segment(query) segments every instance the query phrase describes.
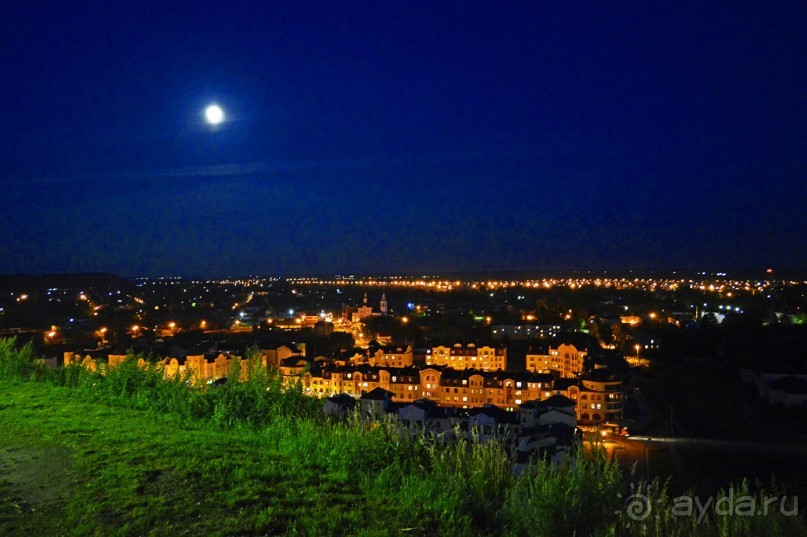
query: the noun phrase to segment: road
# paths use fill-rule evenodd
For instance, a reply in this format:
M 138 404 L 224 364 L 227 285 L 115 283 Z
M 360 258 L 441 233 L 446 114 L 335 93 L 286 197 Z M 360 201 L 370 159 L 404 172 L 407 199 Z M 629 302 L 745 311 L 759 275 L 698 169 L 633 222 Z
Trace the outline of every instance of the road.
M 768 453 L 766 454 L 807 456 L 807 445 L 799 444 L 788 444 L 768 442 L 712 439 L 684 437 L 666 437 L 632 436 L 627 438 L 625 442 L 654 446 L 668 445 L 672 446 L 701 447 L 710 449 L 743 452 Z

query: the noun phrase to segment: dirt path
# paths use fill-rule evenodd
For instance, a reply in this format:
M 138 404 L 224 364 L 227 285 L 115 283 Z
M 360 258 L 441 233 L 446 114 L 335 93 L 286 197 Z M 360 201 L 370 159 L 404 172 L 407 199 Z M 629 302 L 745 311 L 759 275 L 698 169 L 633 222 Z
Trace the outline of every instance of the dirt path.
M 31 515 L 35 513 L 40 515 L 57 516 L 61 510 L 63 501 L 68 494 L 73 483 L 72 458 L 68 449 L 58 445 L 38 445 L 34 443 L 18 442 L 6 439 L 0 441 L 0 527 L 4 535 L 19 534 L 30 534 L 37 530 L 29 525 L 41 517 Z

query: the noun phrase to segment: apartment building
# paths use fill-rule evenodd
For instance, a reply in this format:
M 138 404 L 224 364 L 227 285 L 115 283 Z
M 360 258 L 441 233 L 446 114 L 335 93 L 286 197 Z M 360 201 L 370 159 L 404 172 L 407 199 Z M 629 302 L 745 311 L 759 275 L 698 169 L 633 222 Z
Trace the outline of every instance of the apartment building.
M 582 373 L 584 360 L 587 356 L 587 351 L 579 349 L 574 345 L 569 344 L 561 344 L 556 347 L 549 347 L 547 352 L 531 352 L 526 355 L 526 370 L 541 373 L 546 373 L 553 372 L 564 378 L 572 378 L 576 377 Z
M 507 348 L 503 346 L 478 346 L 473 343 L 464 344 L 456 343 L 451 346 L 440 345 L 428 350 L 425 359 L 426 366 L 443 366 L 455 369 L 476 369 L 484 371 L 498 371 L 507 369 Z
M 326 366 L 315 368 L 301 380 L 306 394 L 317 397 L 327 397 L 337 394 L 347 394 L 356 398 L 377 388 L 393 393 L 392 402 L 405 403 L 426 399 L 444 407 L 469 409 L 492 405 L 508 410 L 514 410 L 529 401 L 552 401 L 553 396 L 562 396 L 573 402 L 577 421 L 582 425 L 596 425 L 604 423 L 620 423 L 623 415 L 623 383 L 618 377 L 603 369 L 575 378 L 558 378 L 555 374 L 528 372 L 494 372 L 465 369 L 459 370 L 442 367 L 425 367 L 385 368 L 366 365 L 356 366 Z M 553 407 L 553 411 L 561 411 Z
M 405 346 L 381 346 L 370 352 L 369 359 L 370 366 L 403 367 L 408 367 L 413 365 L 413 350 L 411 346 L 407 345 Z

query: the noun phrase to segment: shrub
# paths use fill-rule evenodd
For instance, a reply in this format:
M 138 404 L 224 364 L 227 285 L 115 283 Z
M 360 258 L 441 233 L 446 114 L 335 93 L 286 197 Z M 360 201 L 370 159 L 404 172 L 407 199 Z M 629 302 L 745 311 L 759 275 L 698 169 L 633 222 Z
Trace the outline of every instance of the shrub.
M 16 347 L 16 337 L 0 339 L 0 378 L 11 380 L 37 380 L 44 377 L 47 373 L 46 367 L 34 358 L 32 346 L 30 342 L 18 349 Z

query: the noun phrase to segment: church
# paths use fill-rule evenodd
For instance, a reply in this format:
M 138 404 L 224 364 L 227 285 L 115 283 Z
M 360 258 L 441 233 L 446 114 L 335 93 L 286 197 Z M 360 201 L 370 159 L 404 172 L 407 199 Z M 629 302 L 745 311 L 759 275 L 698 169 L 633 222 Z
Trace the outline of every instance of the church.
M 374 312 L 372 307 L 368 303 L 367 293 L 365 292 L 362 305 L 357 308 L 357 311 L 352 313 L 352 322 L 358 322 L 368 317 L 374 316 L 387 315 L 388 313 L 388 304 L 385 293 L 383 293 L 379 304 L 379 312 Z

